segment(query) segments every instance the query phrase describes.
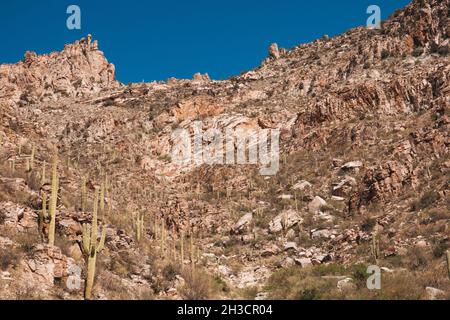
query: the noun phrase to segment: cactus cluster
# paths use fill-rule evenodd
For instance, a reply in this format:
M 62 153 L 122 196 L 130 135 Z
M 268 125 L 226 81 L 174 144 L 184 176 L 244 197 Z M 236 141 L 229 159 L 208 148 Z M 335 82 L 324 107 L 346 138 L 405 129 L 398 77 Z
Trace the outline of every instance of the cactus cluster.
M 97 254 L 101 252 L 104 248 L 106 235 L 106 229 L 104 226 L 102 231 L 100 241 L 97 241 L 98 221 L 97 219 L 99 198 L 98 188 L 95 191 L 93 211 L 91 224 L 84 224 L 82 231 L 82 245 L 83 251 L 86 257 L 87 263 L 87 277 L 85 287 L 85 299 L 90 300 L 91 298 L 95 275 L 96 268 Z

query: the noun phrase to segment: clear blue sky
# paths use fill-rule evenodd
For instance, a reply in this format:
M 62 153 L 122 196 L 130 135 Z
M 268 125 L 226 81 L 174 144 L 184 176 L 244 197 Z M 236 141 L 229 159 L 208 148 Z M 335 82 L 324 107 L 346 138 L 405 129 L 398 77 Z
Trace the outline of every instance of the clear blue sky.
M 372 4 L 380 5 L 384 19 L 397 9 L 405 6 L 411 0 L 352 0 L 342 1 L 320 0 L 311 1 L 293 0 L 157 0 L 102 1 L 98 0 L 23 0 L 19 1 L 0 1 L 0 63 L 12 63 L 21 60 L 25 51 L 30 50 L 42 53 L 61 50 L 65 43 L 73 42 L 89 33 L 99 40 L 100 50 L 104 51 L 109 61 L 115 64 L 118 79 L 124 83 L 157 80 L 164 80 L 170 77 L 189 78 L 196 72 L 208 72 L 213 79 L 223 79 L 255 67 L 267 56 L 267 49 L 270 43 L 277 42 L 279 46 L 289 48 L 302 43 L 309 42 L 325 34 L 332 36 L 343 32 L 354 26 L 364 25 L 367 19 L 366 8 Z M 82 13 L 82 29 L 73 31 L 66 29 L 66 8 L 72 4 L 80 5 Z

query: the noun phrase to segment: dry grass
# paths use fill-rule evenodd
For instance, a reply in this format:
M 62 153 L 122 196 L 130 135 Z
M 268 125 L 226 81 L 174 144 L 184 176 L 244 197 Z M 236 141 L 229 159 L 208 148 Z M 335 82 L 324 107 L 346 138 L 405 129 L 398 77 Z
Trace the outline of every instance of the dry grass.
M 392 273 L 382 273 L 381 290 L 371 290 L 367 289 L 366 284 L 367 275 L 365 265 L 357 265 L 346 267 L 337 265 L 319 266 L 307 268 L 293 267 L 280 270 L 272 275 L 264 289 L 269 293 L 269 297 L 273 299 L 304 300 L 321 300 L 336 299 L 359 300 L 416 300 L 425 298 L 425 288 L 431 286 L 445 291 L 450 296 L 450 285 L 448 281 L 445 268 L 442 260 L 439 262 L 432 262 L 427 269 L 415 272 L 411 271 L 399 271 Z M 349 290 L 339 291 L 336 285 L 338 280 L 334 279 L 322 278 L 329 275 L 336 276 L 343 276 L 352 278 L 356 288 Z
M 18 265 L 22 258 L 22 253 L 16 248 L 11 248 L 7 249 L 2 249 L 0 252 L 0 269 L 5 271 L 9 269 L 10 268 L 14 268 Z
M 215 293 L 217 289 L 214 283 L 214 281 L 204 270 L 195 268 L 194 269 L 186 268 L 181 272 L 182 276 L 185 281 L 185 286 L 179 290 L 183 298 L 189 300 L 207 300 L 213 298 Z

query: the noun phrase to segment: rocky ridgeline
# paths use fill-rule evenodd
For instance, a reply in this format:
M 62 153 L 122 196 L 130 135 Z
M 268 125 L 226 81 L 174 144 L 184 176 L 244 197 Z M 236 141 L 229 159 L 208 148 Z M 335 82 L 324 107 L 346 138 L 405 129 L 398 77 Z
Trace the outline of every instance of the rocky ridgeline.
M 115 67 L 107 61 L 102 52 L 98 50 L 98 42 L 88 35 L 88 37 L 65 46 L 62 51 L 44 55 L 38 55 L 34 52 L 26 52 L 23 61 L 16 64 L 0 65 L 0 96 L 2 100 L 12 103 L 18 103 L 22 105 L 43 102 L 55 101 L 62 97 L 75 98 L 97 93 L 103 89 L 110 90 L 120 85 L 115 78 Z
M 100 255 L 93 297 L 100 299 L 131 298 L 192 298 L 194 287 L 198 297 L 231 298 L 253 292 L 253 298 L 298 297 L 304 287 L 308 294 L 331 288 L 320 297 L 344 298 L 379 298 L 376 292 L 365 292 L 351 271 L 354 266 L 378 263 L 388 277 L 393 277 L 382 297 L 403 298 L 443 298 L 450 294 L 444 252 L 450 247 L 448 197 L 450 107 L 449 0 L 417 0 L 397 12 L 377 30 L 359 27 L 333 38 L 327 37 L 287 50 L 271 44 L 267 57 L 258 68 L 223 81 L 212 81 L 207 74 L 195 74 L 192 80 L 170 79 L 166 82 L 121 85 L 114 78 L 114 70 L 89 37 L 67 46 L 62 52 L 39 56 L 28 52 L 18 65 L 0 65 L 0 166 L 0 252 L 16 252 L 20 259 L 0 254 L 0 299 L 29 295 L 28 289 L 45 298 L 82 299 L 82 289 L 70 290 L 60 285 L 71 279 L 73 268 L 87 269 L 82 250 L 82 228 L 92 219 L 90 213 L 80 209 L 80 180 L 88 175 L 87 186 L 90 195 L 107 172 L 112 187 L 105 196 L 109 214 L 100 222 L 106 225 L 106 250 Z M 204 129 L 280 129 L 281 168 L 276 176 L 261 177 L 255 166 L 174 165 L 170 159 L 174 129 L 188 129 L 200 119 Z M 33 174 L 50 162 L 53 145 L 58 145 L 60 185 L 56 222 L 56 248 L 30 236 L 36 229 L 44 194 L 50 195 L 48 182 L 39 185 Z M 193 261 L 201 274 L 214 276 L 221 291 L 209 295 L 186 271 Z M 141 241 L 136 241 L 133 218 L 139 213 L 145 214 Z M 291 295 L 265 291 L 282 283 L 288 283 L 280 292 L 299 290 Z M 36 150 L 34 170 L 27 170 L 32 150 Z M 198 251 L 191 253 L 187 235 L 195 235 L 192 241 Z M 409 284 L 406 289 L 394 287 L 396 283 Z M 307 279 L 301 283 L 289 284 L 292 279 Z M 283 279 L 270 282 L 273 274 Z

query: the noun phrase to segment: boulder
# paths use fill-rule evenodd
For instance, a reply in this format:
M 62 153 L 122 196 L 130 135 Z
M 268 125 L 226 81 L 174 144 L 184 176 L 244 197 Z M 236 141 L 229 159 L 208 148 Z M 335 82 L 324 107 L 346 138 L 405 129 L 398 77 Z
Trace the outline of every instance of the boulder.
M 341 167 L 342 170 L 347 171 L 351 170 L 358 169 L 363 166 L 363 163 L 360 161 L 353 161 L 345 164 Z
M 318 196 L 316 196 L 313 201 L 309 203 L 308 208 L 310 213 L 318 213 L 323 206 L 327 205 L 327 203 L 325 200 Z
M 338 183 L 333 186 L 332 190 L 332 194 L 333 196 L 342 197 L 346 197 L 351 193 L 353 186 L 354 188 L 357 184 L 356 179 L 352 177 L 348 176 L 345 177 L 345 178 Z
M 426 290 L 426 295 L 425 299 L 428 300 L 444 300 L 446 295 L 444 291 L 436 288 L 430 287 L 426 287 L 425 292 Z
M 351 278 L 348 278 L 338 281 L 337 286 L 338 290 L 342 292 L 343 291 L 349 291 L 354 290 L 356 289 L 356 285 L 353 283 L 353 279 Z
M 296 211 L 292 210 L 288 210 L 281 213 L 276 217 L 269 223 L 269 232 L 273 234 L 279 233 L 283 230 L 288 230 L 298 224 L 303 222 L 303 220 Z
M 305 258 L 296 258 L 294 259 L 296 264 L 302 267 L 303 268 L 307 267 L 308 266 L 312 265 L 312 260 L 309 258 L 303 257 Z
M 278 59 L 280 58 L 280 54 L 278 46 L 276 43 L 272 43 L 269 48 L 269 58 L 274 59 Z
M 248 229 L 253 219 L 253 214 L 250 212 L 241 217 L 237 223 L 233 226 L 232 231 L 232 232 L 236 234 L 240 234 L 244 232 L 247 228 Z
M 300 181 L 293 186 L 292 189 L 295 190 L 303 191 L 304 190 L 312 187 L 312 184 L 307 181 L 303 180 L 301 181 Z

